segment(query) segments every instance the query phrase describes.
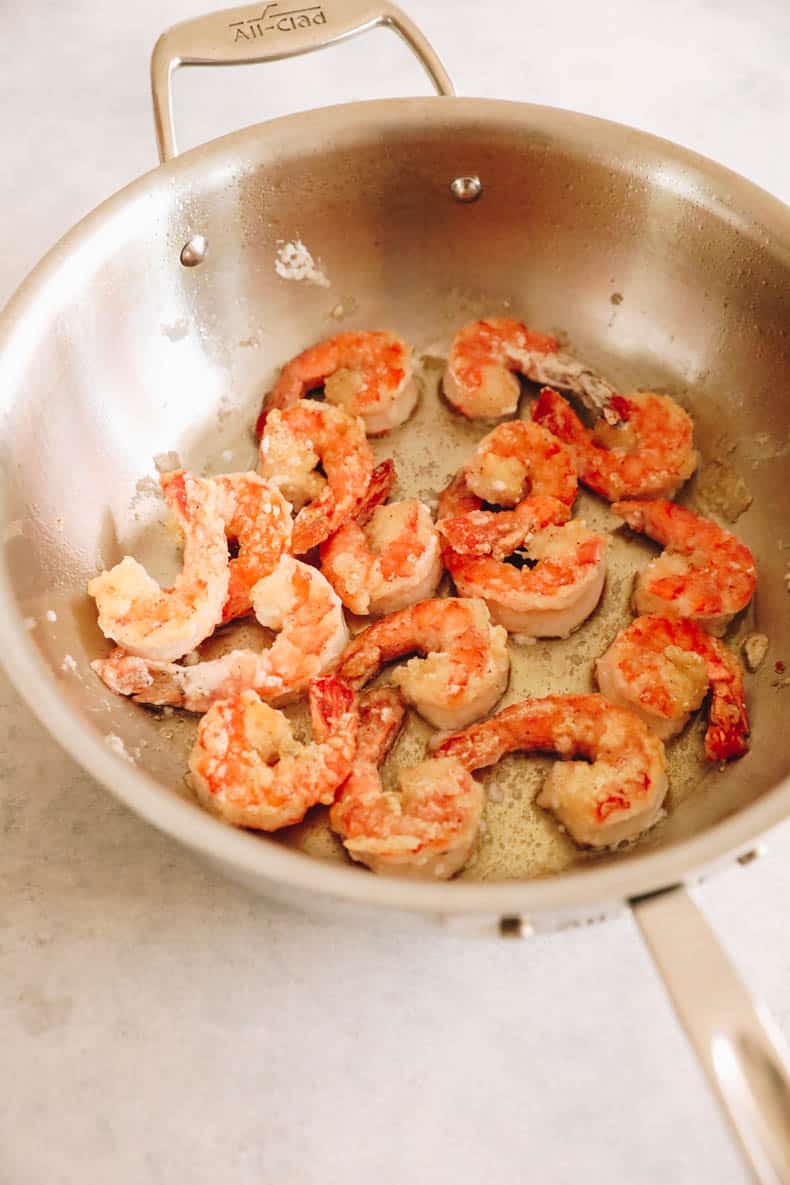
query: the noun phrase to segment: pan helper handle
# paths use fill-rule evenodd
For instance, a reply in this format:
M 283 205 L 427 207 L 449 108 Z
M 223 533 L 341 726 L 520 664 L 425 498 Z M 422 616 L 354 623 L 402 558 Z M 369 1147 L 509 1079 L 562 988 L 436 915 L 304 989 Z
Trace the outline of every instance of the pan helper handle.
M 781 1035 L 761 1005 L 752 998 L 719 944 L 714 933 L 685 890 L 680 885 L 630 902 L 642 935 L 667 988 L 677 1014 L 723 1109 L 758 1185 L 790 1185 L 790 1061 Z
M 261 0 L 260 3 L 216 12 L 173 26 L 160 37 L 153 51 L 151 62 L 152 95 L 158 148 L 161 162 L 168 161 L 177 155 L 172 108 L 172 74 L 181 66 L 235 65 L 274 61 L 315 51 L 380 26 L 390 28 L 397 32 L 417 56 L 439 95 L 452 96 L 454 88 L 439 58 L 421 32 L 399 8 L 385 0 L 303 0 Z

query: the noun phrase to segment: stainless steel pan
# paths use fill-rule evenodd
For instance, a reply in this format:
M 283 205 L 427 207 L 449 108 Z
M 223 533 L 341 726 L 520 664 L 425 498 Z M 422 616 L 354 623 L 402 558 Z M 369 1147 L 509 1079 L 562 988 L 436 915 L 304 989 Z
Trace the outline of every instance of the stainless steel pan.
M 682 887 L 723 862 L 748 859 L 761 833 L 790 812 L 790 755 L 782 733 L 789 693 L 773 664 L 790 653 L 790 602 L 784 578 L 790 540 L 790 400 L 790 214 L 781 204 L 737 176 L 687 151 L 613 123 L 525 104 L 455 98 L 441 63 L 406 17 L 393 6 L 331 0 L 299 9 L 274 3 L 224 12 L 176 27 L 159 40 L 151 63 L 157 133 L 163 165 L 113 197 L 64 238 L 21 287 L 0 321 L 4 544 L 0 566 L 0 651 L 18 688 L 66 749 L 131 808 L 244 883 L 305 907 L 360 915 L 398 908 L 467 928 L 521 934 L 579 924 L 631 905 L 692 1040 L 760 1182 L 790 1181 L 790 1097 L 785 1056 Z M 277 841 L 230 829 L 199 810 L 182 781 L 193 724 L 141 710 L 108 694 L 86 665 L 105 648 L 84 590 L 91 574 L 133 550 L 163 578 L 171 561 L 155 489 L 154 455 L 177 450 L 183 464 L 216 472 L 254 463 L 249 425 L 278 364 L 309 342 L 344 327 L 387 325 L 414 341 L 424 360 L 424 391 L 417 419 L 376 447 L 397 457 L 403 491 L 431 495 L 457 465 L 472 438 L 437 397 L 437 360 L 463 318 L 509 310 L 541 329 L 563 332 L 577 353 L 622 385 L 667 389 L 693 410 L 706 468 L 686 496 L 737 514 L 744 481 L 753 500 L 736 527 L 759 559 L 759 594 L 740 630 L 759 629 L 770 637 L 769 661 L 749 682 L 753 751 L 724 772 L 703 770 L 695 728 L 673 747 L 671 815 L 637 849 L 594 859 L 575 852 L 530 803 L 540 764 L 521 759 L 497 774 L 511 791 L 488 806 L 488 835 L 462 880 L 443 885 L 381 879 L 343 863 L 321 817 Z M 177 65 L 259 62 L 309 51 L 382 23 L 393 28 L 414 48 L 442 97 L 345 105 L 253 126 L 177 158 L 170 110 L 170 75 Z M 625 619 L 636 545 L 618 541 L 604 605 L 591 624 L 571 640 L 532 647 L 515 664 L 510 695 L 589 688 L 591 660 Z M 274 266 L 279 243 L 304 240 L 331 282 L 329 288 L 281 278 Z M 423 739 L 413 723 L 398 754 L 404 759 Z M 585 515 L 608 523 L 606 507 L 588 497 Z

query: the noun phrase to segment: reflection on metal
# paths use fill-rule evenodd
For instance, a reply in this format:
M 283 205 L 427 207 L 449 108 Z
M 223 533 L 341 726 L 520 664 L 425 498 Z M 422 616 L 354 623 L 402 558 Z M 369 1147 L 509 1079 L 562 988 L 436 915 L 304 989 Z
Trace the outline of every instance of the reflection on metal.
M 180 261 L 182 265 L 189 268 L 197 266 L 205 260 L 208 249 L 208 240 L 202 235 L 198 234 L 189 239 L 182 249 L 180 256 Z
M 483 194 L 483 187 L 480 178 L 475 175 L 470 176 L 461 176 L 454 178 L 451 182 L 449 187 L 453 197 L 460 203 L 471 203 L 477 200 Z

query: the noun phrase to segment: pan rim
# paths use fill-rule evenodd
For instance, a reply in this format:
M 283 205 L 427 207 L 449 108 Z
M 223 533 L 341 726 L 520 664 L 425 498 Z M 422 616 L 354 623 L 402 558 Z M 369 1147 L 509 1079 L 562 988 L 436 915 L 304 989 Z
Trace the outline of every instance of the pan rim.
M 5 553 L 0 558 L 0 660 L 20 695 L 54 738 L 85 770 L 139 816 L 184 845 L 244 875 L 292 890 L 362 905 L 436 914 L 539 914 L 556 910 L 590 909 L 603 902 L 622 900 L 660 889 L 753 846 L 755 838 L 790 814 L 790 778 L 785 778 L 756 801 L 699 834 L 657 851 L 635 851 L 602 868 L 589 865 L 539 879 L 520 881 L 434 883 L 376 877 L 359 868 L 326 863 L 230 827 L 174 794 L 141 770 L 113 754 L 75 708 L 70 707 L 27 632 L 13 596 Z M 736 173 L 672 142 L 621 124 L 555 108 L 494 99 L 428 98 L 377 100 L 319 109 L 322 120 L 335 122 L 338 132 L 389 121 L 402 129 L 407 115 L 423 128 L 452 116 L 480 122 L 482 110 L 522 124 L 528 116 L 534 129 L 579 128 L 605 136 L 628 133 L 669 161 L 694 170 L 709 186 L 709 197 L 728 209 L 757 206 L 748 212 L 762 231 L 771 230 L 790 258 L 790 211 L 783 203 Z M 313 110 L 244 128 L 192 150 L 134 180 L 76 223 L 43 257 L 0 313 L 0 377 L 42 302 L 79 241 L 93 239 L 127 209 L 130 202 L 149 195 L 153 186 L 210 164 L 227 167 L 238 161 L 238 149 L 274 129 L 287 133 L 311 130 L 317 112 Z

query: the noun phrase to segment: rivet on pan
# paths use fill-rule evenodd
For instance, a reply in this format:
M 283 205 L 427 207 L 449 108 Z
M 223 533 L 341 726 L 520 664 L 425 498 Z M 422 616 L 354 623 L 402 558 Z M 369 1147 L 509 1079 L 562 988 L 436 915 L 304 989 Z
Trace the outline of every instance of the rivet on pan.
M 760 845 L 743 853 L 737 857 L 738 863 L 743 866 L 745 866 L 764 854 L 765 848 L 761 845 Z
M 483 194 L 483 187 L 479 176 L 474 175 L 472 176 L 459 176 L 452 180 L 449 187 L 452 195 L 454 199 L 461 203 L 470 203 L 475 201 Z
M 208 241 L 203 235 L 198 234 L 190 238 L 181 250 L 180 257 L 180 261 L 183 266 L 191 268 L 200 264 L 205 260 L 208 249 Z
M 533 933 L 533 929 L 532 925 L 519 915 L 508 915 L 500 918 L 499 925 L 499 932 L 501 937 L 506 938 L 523 938 L 528 936 Z

